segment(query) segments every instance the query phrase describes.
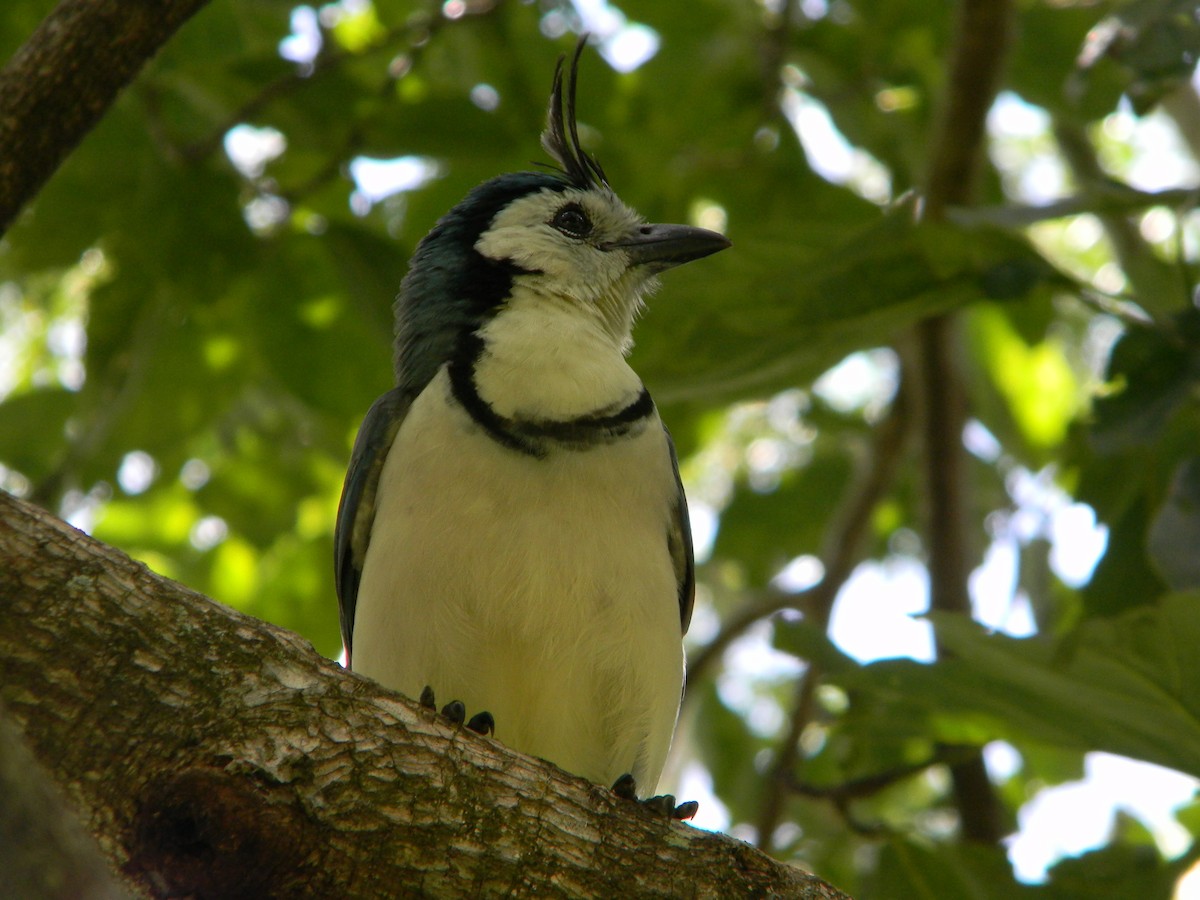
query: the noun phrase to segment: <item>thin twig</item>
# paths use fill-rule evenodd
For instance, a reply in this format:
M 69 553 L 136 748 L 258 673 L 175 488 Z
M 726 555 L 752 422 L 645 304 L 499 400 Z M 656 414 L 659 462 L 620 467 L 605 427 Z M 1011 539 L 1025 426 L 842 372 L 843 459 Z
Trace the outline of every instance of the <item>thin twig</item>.
M 888 416 L 874 429 L 872 447 L 860 466 L 859 476 L 847 493 L 840 521 L 829 529 L 825 554 L 826 572 L 822 581 L 805 595 L 805 613 L 822 632 L 827 629 L 834 601 L 861 558 L 875 508 L 891 487 L 903 453 L 910 422 L 907 399 L 902 389 L 896 396 Z M 771 772 L 766 779 L 767 787 L 757 823 L 759 847 L 769 848 L 782 815 L 786 792 L 781 789 L 794 781 L 801 734 L 814 717 L 816 689 L 823 675 L 821 664 L 811 661 L 797 683 L 787 730 L 782 740 Z
M 765 591 L 753 593 L 745 604 L 736 612 L 722 623 L 721 629 L 713 639 L 689 655 L 684 696 L 689 696 L 695 686 L 707 678 L 710 669 L 734 641 L 757 623 L 785 610 L 806 608 L 811 602 L 815 588 L 794 594 L 769 587 Z
M 766 89 L 762 100 L 764 113 L 763 117 L 764 121 L 781 118 L 779 95 L 781 88 L 780 77 L 790 40 L 795 12 L 795 0 L 786 0 L 778 12 L 770 15 L 763 37 L 763 46 L 759 55 L 762 67 L 761 80 Z
M 1101 211 L 1097 215 L 1120 266 L 1140 306 L 1157 321 L 1166 322 L 1190 303 L 1185 277 L 1170 264 L 1160 259 L 1135 225 L 1124 214 Z M 1097 158 L 1096 151 L 1085 131 L 1074 123 L 1060 119 L 1055 121 L 1053 130 L 1063 156 L 1076 179 L 1086 190 L 1109 181 Z
M 791 790 L 804 796 L 844 802 L 874 795 L 891 786 L 936 766 L 962 761 L 975 753 L 976 749 L 950 745 L 940 745 L 930 757 L 922 761 L 830 785 L 817 785 L 794 779 L 789 786 Z
M 1159 206 L 1185 212 L 1200 204 L 1200 186 L 1159 191 L 1140 191 L 1123 184 L 1110 181 L 1089 186 L 1087 192 L 1039 205 L 1009 205 L 973 208 L 967 207 L 949 207 L 945 213 L 946 220 L 964 227 L 985 225 L 1011 229 L 1019 229 L 1046 221 L 1084 214 L 1129 214 Z
M 441 3 L 435 3 L 423 14 L 413 16 L 403 24 L 389 29 L 369 44 L 353 52 L 325 44 L 307 70 L 297 68 L 262 86 L 259 91 L 231 113 L 207 135 L 178 148 L 179 157 L 189 162 L 196 162 L 206 158 L 220 147 L 227 132 L 240 123 L 250 121 L 278 100 L 284 99 L 301 89 L 318 83 L 321 77 L 335 71 L 347 62 L 361 60 L 384 51 L 391 52 L 397 42 L 406 41 L 411 48 L 419 44 L 427 44 L 427 39 L 440 25 L 449 21 L 438 14 Z M 395 80 L 390 72 L 385 80 L 389 87 Z

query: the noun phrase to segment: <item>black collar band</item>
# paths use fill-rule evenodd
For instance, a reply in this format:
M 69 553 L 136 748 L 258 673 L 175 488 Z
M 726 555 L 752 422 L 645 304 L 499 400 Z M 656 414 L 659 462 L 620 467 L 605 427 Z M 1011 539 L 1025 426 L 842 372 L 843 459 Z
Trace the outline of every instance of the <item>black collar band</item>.
M 509 418 L 498 414 L 492 406 L 480 396 L 475 381 L 475 363 L 485 350 L 483 340 L 475 333 L 462 339 L 448 369 L 452 394 L 474 420 L 496 441 L 509 449 L 543 460 L 553 448 L 584 450 L 618 441 L 637 434 L 643 430 L 655 408 L 649 393 L 644 386 L 634 400 L 626 405 L 605 407 L 585 415 L 565 420 Z

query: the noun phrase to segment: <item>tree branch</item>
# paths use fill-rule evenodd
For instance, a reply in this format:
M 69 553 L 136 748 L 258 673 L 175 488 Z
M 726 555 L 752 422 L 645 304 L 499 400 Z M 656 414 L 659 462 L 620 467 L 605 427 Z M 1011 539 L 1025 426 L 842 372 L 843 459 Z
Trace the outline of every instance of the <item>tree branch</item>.
M 1013 13 L 1011 0 L 960 0 L 948 67 L 947 93 L 943 100 L 938 127 L 932 146 L 925 193 L 926 215 L 932 219 L 940 219 L 949 205 L 968 205 L 974 195 L 977 179 L 985 159 L 986 119 L 997 90 L 1011 37 Z
M 929 503 L 927 533 L 932 610 L 970 612 L 967 582 L 970 569 L 969 506 L 966 495 L 966 454 L 961 440 L 968 410 L 963 376 L 957 356 L 959 345 L 955 318 L 947 315 L 920 322 L 916 330 L 917 357 L 915 374 L 923 401 L 924 467 Z M 948 68 L 948 87 L 930 156 L 925 203 L 926 216 L 932 220 L 944 219 L 948 207 L 969 205 L 985 156 L 986 118 L 998 86 L 1012 28 L 1012 0 L 960 0 Z M 996 843 L 1002 835 L 998 804 L 980 754 L 950 767 L 962 835 L 969 840 Z
M 406 895 L 418 884 L 425 895 L 444 897 L 531 893 L 548 896 L 677 896 L 683 883 L 692 897 L 777 896 L 843 898 L 837 889 L 732 839 L 658 819 L 607 790 L 451 725 L 408 700 L 319 656 L 295 635 L 232 611 L 165 579 L 25 502 L 0 494 L 0 695 L 38 758 L 79 809 L 110 863 L 140 896 L 277 897 L 313 896 L 364 897 Z
M 132 81 L 144 65 L 187 19 L 206 4 L 208 0 L 62 0 L 0 72 L 0 235 L 6 231 L 24 205 L 33 198 L 65 158 L 100 119 L 124 87 Z
M 1154 319 L 1164 323 L 1191 304 L 1186 282 L 1181 270 L 1160 259 L 1150 244 L 1142 236 L 1137 226 L 1124 215 L 1101 210 L 1097 215 L 1138 304 Z M 1095 149 L 1085 131 L 1076 124 L 1060 119 L 1054 122 L 1054 135 L 1065 160 L 1080 185 L 1087 191 L 1110 181 L 1097 158 Z
M 947 221 L 966 227 L 986 225 L 1009 229 L 1021 229 L 1044 221 L 1085 214 L 1128 214 L 1140 212 L 1155 206 L 1167 207 L 1180 212 L 1190 211 L 1200 203 L 1200 188 L 1182 188 L 1157 191 L 1141 191 L 1117 182 L 1106 181 L 1090 185 L 1086 192 L 1044 204 L 1032 205 L 1013 204 L 989 207 L 951 207 L 946 212 Z
M 731 644 L 757 623 L 787 609 L 802 609 L 812 602 L 812 594 L 819 589 L 818 585 L 804 592 L 790 593 L 768 586 L 765 590 L 752 593 L 739 610 L 723 620 L 720 629 L 712 640 L 690 653 L 688 657 L 684 695 L 686 700 L 695 687 L 709 676 L 709 671 L 718 661 Z

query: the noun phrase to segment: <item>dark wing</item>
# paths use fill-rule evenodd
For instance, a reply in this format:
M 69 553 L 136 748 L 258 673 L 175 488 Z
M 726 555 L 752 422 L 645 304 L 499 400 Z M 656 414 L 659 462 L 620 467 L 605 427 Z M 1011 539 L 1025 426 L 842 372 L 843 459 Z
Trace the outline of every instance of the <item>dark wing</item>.
M 396 434 L 411 405 L 411 393 L 396 388 L 381 396 L 372 406 L 366 416 L 356 438 L 338 510 L 335 532 L 335 573 L 340 615 L 341 631 L 349 665 L 357 594 L 376 509 L 377 491 L 383 466 Z
M 694 554 L 686 499 L 680 477 L 676 451 L 670 435 L 664 426 L 677 492 L 677 500 L 673 510 L 671 523 L 667 533 L 668 546 L 676 575 L 682 632 L 686 634 L 693 611 L 695 588 Z

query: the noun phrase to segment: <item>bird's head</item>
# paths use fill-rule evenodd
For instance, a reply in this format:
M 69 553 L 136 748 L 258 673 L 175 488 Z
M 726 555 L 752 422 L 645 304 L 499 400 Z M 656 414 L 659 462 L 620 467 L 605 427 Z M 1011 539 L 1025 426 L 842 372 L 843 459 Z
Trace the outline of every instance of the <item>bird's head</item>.
M 542 145 L 557 165 L 544 171 L 506 174 L 482 183 L 438 222 L 416 249 L 396 302 L 396 372 L 399 384 L 419 390 L 454 353 L 462 336 L 472 334 L 508 305 L 517 289 L 537 302 L 569 305 L 585 320 L 596 321 L 622 351 L 629 349 L 631 328 L 646 293 L 656 286 L 658 272 L 727 248 L 731 244 L 722 234 L 687 225 L 649 224 L 614 194 L 600 165 L 580 144 L 575 114 L 576 77 L 586 38 L 579 41 L 566 79 L 562 57 L 558 61 Z

